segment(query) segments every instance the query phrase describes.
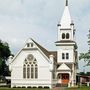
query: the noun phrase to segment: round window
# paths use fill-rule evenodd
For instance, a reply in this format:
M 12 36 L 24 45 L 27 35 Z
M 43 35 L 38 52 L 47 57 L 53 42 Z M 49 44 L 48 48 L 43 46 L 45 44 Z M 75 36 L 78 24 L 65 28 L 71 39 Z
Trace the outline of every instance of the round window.
M 27 57 L 28 60 L 33 60 L 34 58 L 32 54 L 29 54 Z

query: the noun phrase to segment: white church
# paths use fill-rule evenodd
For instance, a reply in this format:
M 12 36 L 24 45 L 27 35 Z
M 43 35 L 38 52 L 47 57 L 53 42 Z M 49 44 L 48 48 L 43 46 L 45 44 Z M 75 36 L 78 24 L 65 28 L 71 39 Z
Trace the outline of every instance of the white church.
M 67 85 L 68 87 L 72 87 L 76 84 L 76 80 L 77 64 L 77 45 L 75 41 L 75 31 L 74 24 L 72 21 L 68 7 L 68 0 L 66 0 L 66 4 L 65 7 L 60 23 L 59 22 L 57 26 L 58 28 L 58 37 L 56 42 L 55 43 L 57 50 L 55 51 L 49 51 L 43 47 L 34 40 L 30 38 L 30 39 L 27 40 L 25 45 L 24 46 L 14 57 L 10 56 L 9 59 L 9 68 L 11 72 L 11 87 L 49 87 L 51 88 L 58 84 L 63 85 Z

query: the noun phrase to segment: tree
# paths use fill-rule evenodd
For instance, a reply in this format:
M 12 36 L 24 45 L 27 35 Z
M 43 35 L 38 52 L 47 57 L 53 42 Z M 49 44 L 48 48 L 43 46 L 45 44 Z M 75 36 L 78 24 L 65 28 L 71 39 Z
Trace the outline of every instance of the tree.
M 86 72 L 79 72 L 78 75 L 89 76 L 90 76 L 90 72 L 84 73 Z
M 0 40 L 0 76 L 4 76 L 7 75 L 9 70 L 8 69 L 8 65 L 7 67 L 6 62 L 8 58 L 11 54 L 11 52 L 9 46 L 7 42 L 2 42 L 4 41 Z
M 87 41 L 89 48 L 89 50 L 85 53 L 80 53 L 79 60 L 85 59 L 84 60 L 86 63 L 85 67 L 86 66 L 90 66 L 90 31 L 89 29 L 88 39 L 88 43 Z

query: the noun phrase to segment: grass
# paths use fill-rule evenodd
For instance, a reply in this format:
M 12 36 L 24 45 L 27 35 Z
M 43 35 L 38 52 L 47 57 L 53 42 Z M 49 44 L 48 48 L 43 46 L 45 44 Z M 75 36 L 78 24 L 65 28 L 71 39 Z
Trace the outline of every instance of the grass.
M 0 90 L 51 90 L 49 89 L 43 89 L 39 88 L 41 89 L 37 88 L 0 88 Z
M 51 90 L 49 89 L 37 88 L 7 88 L 3 87 L 1 88 L 0 89 L 1 90 Z
M 86 87 L 74 88 L 75 87 L 66 89 L 67 90 L 90 90 L 90 87 Z
M 0 88 L 0 90 L 51 90 L 49 89 L 37 88 L 8 88 L 2 87 L 4 88 Z M 81 87 L 79 88 L 67 88 L 64 90 L 90 90 L 90 87 Z

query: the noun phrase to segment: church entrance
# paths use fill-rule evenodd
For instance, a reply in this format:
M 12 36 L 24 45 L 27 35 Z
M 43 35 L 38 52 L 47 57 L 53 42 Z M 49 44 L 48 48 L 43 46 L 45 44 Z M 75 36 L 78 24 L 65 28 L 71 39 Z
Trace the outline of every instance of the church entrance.
M 62 85 L 68 85 L 69 81 L 69 74 L 67 73 L 59 73 L 57 79 L 58 77 L 58 83 Z

